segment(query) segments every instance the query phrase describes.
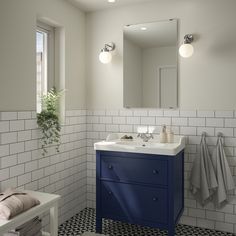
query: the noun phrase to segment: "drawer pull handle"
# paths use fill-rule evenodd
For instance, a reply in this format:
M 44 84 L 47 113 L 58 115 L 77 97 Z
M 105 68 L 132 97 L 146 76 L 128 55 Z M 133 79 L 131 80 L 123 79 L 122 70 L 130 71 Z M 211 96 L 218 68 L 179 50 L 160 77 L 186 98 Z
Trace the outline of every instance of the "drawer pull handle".
M 113 169 L 113 167 L 114 166 L 110 165 L 109 164 L 108 169 L 112 170 L 110 169 Z
M 159 174 L 159 171 L 157 170 L 153 170 L 153 174 Z
M 153 201 L 158 201 L 158 198 L 157 197 L 153 197 Z

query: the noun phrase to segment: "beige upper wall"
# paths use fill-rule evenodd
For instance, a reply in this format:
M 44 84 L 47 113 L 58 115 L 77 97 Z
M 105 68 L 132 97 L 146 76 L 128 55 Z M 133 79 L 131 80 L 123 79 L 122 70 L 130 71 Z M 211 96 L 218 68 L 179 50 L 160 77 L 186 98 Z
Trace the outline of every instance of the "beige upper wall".
M 23 110 L 35 110 L 36 100 L 36 62 L 35 55 L 36 41 L 35 37 L 36 23 L 36 19 L 41 17 L 50 19 L 59 25 L 65 28 L 65 85 L 67 90 L 66 95 L 66 109 L 76 109 L 85 107 L 85 85 L 84 66 L 85 28 L 85 15 L 80 11 L 69 4 L 62 0 L 0 0 L 0 65 L 0 111 Z
M 179 42 L 181 42 L 185 34 L 192 33 L 196 35 L 196 39 L 194 43 L 195 52 L 192 58 L 179 60 L 179 87 L 180 109 L 236 109 L 236 103 L 236 31 L 234 25 L 236 21 L 236 0 L 155 0 L 154 2 L 132 6 L 128 6 L 113 10 L 100 11 L 88 14 L 86 18 L 87 42 L 87 48 L 86 52 L 87 58 L 87 108 L 119 108 L 123 107 L 123 66 L 122 62 L 123 48 L 123 26 L 128 24 L 155 21 L 172 18 L 177 18 L 179 21 Z M 98 55 L 100 50 L 104 44 L 111 41 L 115 42 L 117 49 L 117 54 L 111 64 L 107 65 L 101 64 L 98 59 Z

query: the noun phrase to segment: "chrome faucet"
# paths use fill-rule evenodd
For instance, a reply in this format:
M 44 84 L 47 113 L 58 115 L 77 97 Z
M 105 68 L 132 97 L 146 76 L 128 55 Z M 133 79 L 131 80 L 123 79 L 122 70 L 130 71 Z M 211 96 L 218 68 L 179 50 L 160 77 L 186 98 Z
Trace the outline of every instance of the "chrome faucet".
M 139 137 L 144 141 L 142 142 L 147 142 L 152 138 L 153 139 L 154 138 L 152 134 L 153 133 L 147 133 L 149 132 L 145 133 L 138 133 L 137 137 Z

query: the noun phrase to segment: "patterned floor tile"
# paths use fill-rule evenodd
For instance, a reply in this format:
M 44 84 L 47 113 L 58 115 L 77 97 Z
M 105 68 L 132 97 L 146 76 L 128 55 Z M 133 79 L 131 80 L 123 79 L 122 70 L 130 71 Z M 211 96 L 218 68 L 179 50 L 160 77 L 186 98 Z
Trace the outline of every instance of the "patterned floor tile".
M 95 232 L 95 210 L 91 208 L 86 208 L 78 214 L 73 217 L 67 221 L 59 227 L 59 232 L 58 236 L 79 236 L 85 232 Z M 133 225 L 109 220 L 103 220 L 103 234 L 111 236 L 167 236 L 167 231 L 160 231 L 160 230 L 147 227 L 142 227 L 137 225 Z M 176 228 L 176 236 L 233 236 L 234 234 L 212 230 L 196 227 L 178 224 Z

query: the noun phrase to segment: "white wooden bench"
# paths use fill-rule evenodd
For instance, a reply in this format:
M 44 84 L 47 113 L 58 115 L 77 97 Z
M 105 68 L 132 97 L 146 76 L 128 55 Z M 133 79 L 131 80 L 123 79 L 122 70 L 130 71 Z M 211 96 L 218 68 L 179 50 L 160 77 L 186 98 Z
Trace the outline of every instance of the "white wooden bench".
M 57 236 L 58 234 L 58 202 L 60 198 L 60 195 L 58 195 L 46 193 L 31 191 L 25 191 L 23 192 L 27 192 L 32 196 L 33 196 L 39 200 L 40 201 L 40 205 L 34 207 L 25 212 L 22 213 L 9 220 L 0 220 L 0 236 L 1 236 L 5 233 L 19 226 L 33 218 L 49 210 L 50 212 L 50 233 L 48 233 L 44 232 L 43 235 Z

